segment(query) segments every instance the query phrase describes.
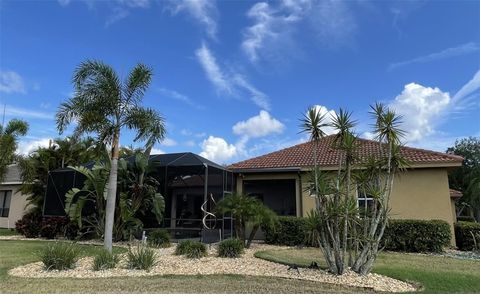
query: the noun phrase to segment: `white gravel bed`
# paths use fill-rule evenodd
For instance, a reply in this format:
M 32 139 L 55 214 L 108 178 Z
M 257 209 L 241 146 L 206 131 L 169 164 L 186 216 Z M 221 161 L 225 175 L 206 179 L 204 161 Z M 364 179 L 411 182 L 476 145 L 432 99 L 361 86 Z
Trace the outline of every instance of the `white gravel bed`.
M 46 271 L 41 262 L 32 263 L 12 269 L 8 273 L 16 277 L 39 278 L 67 277 L 72 278 L 98 278 L 132 276 L 177 275 L 201 275 L 230 274 L 252 276 L 266 276 L 304 280 L 348 286 L 369 288 L 378 291 L 398 292 L 415 291 L 416 287 L 408 283 L 381 275 L 373 274 L 362 276 L 350 271 L 341 276 L 332 275 L 320 270 L 300 268 L 296 270 L 289 270 L 287 266 L 253 257 L 256 250 L 281 249 L 283 247 L 254 244 L 251 249 L 246 250 L 245 254 L 239 258 L 221 258 L 216 256 L 216 249 L 212 246 L 207 257 L 196 259 L 191 259 L 173 254 L 175 247 L 156 249 L 158 263 L 150 271 L 138 270 L 130 270 L 125 268 L 125 256 L 122 254 L 122 259 L 118 266 L 114 269 L 102 271 L 92 271 L 93 257 L 84 257 L 78 261 L 75 269 L 63 271 Z

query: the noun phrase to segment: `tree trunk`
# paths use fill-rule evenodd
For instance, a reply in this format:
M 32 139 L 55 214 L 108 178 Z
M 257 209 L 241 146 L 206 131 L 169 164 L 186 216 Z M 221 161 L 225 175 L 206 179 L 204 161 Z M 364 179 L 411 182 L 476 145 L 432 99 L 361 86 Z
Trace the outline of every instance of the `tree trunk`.
M 105 219 L 104 247 L 111 253 L 112 251 L 113 232 L 115 209 L 116 204 L 117 182 L 118 165 L 119 147 L 119 130 L 117 130 L 114 135 L 112 147 L 111 166 L 109 177 L 106 208 Z
M 248 239 L 245 247 L 248 248 L 250 248 L 252 242 L 260 226 L 261 225 L 254 225 L 252 228 L 251 233 L 250 231 L 249 237 Z

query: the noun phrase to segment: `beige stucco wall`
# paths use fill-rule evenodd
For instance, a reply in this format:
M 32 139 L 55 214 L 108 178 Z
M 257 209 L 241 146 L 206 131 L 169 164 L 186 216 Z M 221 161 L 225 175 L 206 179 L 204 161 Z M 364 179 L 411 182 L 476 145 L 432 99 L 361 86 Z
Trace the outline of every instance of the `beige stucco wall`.
M 449 223 L 453 233 L 453 226 L 455 218 L 453 203 L 450 198 L 448 182 L 447 168 L 429 168 L 427 169 L 411 169 L 397 176 L 394 182 L 394 186 L 390 202 L 391 210 L 390 217 L 398 219 L 420 219 L 425 220 L 438 219 L 443 220 Z M 308 173 L 302 173 L 301 177 L 296 173 L 288 173 L 284 174 L 276 173 L 270 173 L 266 174 L 246 175 L 237 179 L 237 192 L 242 193 L 243 179 L 255 180 L 256 179 L 295 179 L 297 184 L 296 194 L 297 200 L 297 216 L 306 216 L 308 212 L 315 208 L 315 200 L 305 191 L 308 181 Z M 452 233 L 452 245 L 455 244 L 454 235 Z
M 454 217 L 452 213 L 452 201 L 451 203 L 448 181 L 448 174 L 446 168 L 434 168 L 430 169 L 419 169 L 409 170 L 399 175 L 394 183 L 390 205 L 391 205 L 391 217 L 399 219 L 421 219 L 425 220 L 438 219 L 443 220 L 449 223 L 453 232 Z M 452 245 L 456 244 L 452 233 Z
M 20 186 L 18 185 L 0 185 L 0 190 L 12 190 L 12 194 L 10 206 L 9 217 L 0 217 L 0 228 L 14 228 L 17 220 L 21 219 L 24 214 L 26 203 L 27 205 L 26 195 L 24 195 L 18 191 Z

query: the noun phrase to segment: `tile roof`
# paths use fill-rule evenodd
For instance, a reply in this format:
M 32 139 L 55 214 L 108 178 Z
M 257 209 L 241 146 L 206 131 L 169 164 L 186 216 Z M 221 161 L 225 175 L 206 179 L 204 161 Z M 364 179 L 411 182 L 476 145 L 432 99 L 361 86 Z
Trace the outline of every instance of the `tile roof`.
M 228 166 L 229 169 L 236 170 L 261 169 L 278 169 L 295 167 L 300 168 L 312 167 L 314 164 L 313 152 L 314 142 L 306 142 L 261 156 L 242 161 Z M 401 153 L 409 162 L 411 166 L 433 165 L 440 166 L 452 166 L 461 165 L 463 158 L 459 156 L 444 153 L 421 149 L 408 147 L 401 147 Z M 318 142 L 317 154 L 319 167 L 330 167 L 334 168 L 337 165 L 340 152 L 331 147 L 335 136 L 331 135 L 323 138 Z M 378 154 L 378 143 L 374 141 L 363 139 L 359 139 L 360 144 L 357 155 L 361 158 L 365 158 L 373 154 Z

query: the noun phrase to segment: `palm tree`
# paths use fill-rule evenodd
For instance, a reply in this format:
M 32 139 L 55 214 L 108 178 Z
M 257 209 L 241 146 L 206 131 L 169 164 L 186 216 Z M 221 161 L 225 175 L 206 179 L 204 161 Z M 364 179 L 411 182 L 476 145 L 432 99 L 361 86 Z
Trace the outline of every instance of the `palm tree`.
M 29 127 L 28 123 L 22 120 L 16 119 L 11 119 L 6 126 L 0 124 L 0 182 L 2 181 L 5 175 L 7 166 L 13 162 L 15 156 L 15 152 L 17 148 L 18 138 L 26 135 Z
M 154 143 L 162 140 L 165 135 L 165 127 L 163 117 L 153 109 L 141 107 L 140 104 L 152 78 L 152 70 L 143 64 L 137 64 L 131 71 L 126 79 L 122 81 L 113 68 L 100 61 L 88 60 L 80 64 L 74 73 L 73 82 L 75 89 L 74 96 L 67 101 L 61 104 L 56 116 L 58 132 L 63 133 L 70 124 L 75 122 L 74 136 L 78 136 L 88 133 L 97 133 L 98 141 L 112 147 L 109 154 L 111 161 L 111 166 L 108 183 L 104 243 L 105 248 L 111 252 L 112 248 L 112 238 L 116 200 L 118 164 L 121 130 L 125 128 L 136 131 L 135 141 L 148 141 L 147 149 L 151 149 Z
M 22 193 L 29 196 L 27 197 L 29 212 L 41 213 L 44 201 L 48 179 L 49 172 L 59 168 L 64 168 L 70 165 L 79 165 L 94 160 L 102 155 L 100 151 L 103 147 L 103 152 L 105 152 L 104 146 L 95 146 L 93 138 L 88 137 L 81 140 L 75 140 L 69 137 L 64 138 L 58 138 L 52 141 L 48 147 L 40 147 L 33 151 L 27 156 L 20 158 L 18 162 L 20 167 L 22 183 L 21 189 Z
M 246 248 L 249 248 L 254 237 L 259 228 L 263 225 L 270 226 L 275 222 L 276 217 L 275 213 L 257 199 L 246 195 L 234 194 L 227 196 L 218 202 L 215 210 L 221 214 L 231 214 L 234 219 L 235 231 L 237 237 L 245 244 L 246 241 Z M 246 230 L 247 224 L 252 225 L 252 229 L 248 237 L 246 235 Z
M 314 157 L 314 162 L 315 196 L 317 200 L 317 206 L 319 205 L 318 192 L 318 183 L 317 179 L 318 167 L 318 160 L 317 156 L 318 148 L 318 141 L 326 135 L 323 129 L 329 125 L 323 121 L 325 121 L 325 114 L 321 114 L 319 109 L 315 106 L 311 106 L 313 107 L 309 107 L 307 111 L 300 120 L 300 133 L 308 133 L 310 141 L 314 143 L 314 151 L 313 149 Z

